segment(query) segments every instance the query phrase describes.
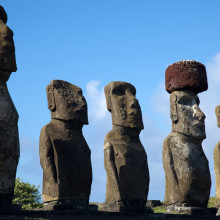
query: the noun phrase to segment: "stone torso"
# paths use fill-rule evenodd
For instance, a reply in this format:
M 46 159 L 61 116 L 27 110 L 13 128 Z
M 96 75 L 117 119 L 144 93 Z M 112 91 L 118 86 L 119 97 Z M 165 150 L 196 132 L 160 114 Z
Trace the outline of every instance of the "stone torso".
M 55 177 L 53 181 L 47 181 L 47 176 L 51 175 L 51 173 L 47 173 L 47 169 L 44 169 L 44 187 L 43 194 L 45 194 L 45 202 L 48 200 L 70 199 L 71 200 L 89 200 L 92 178 L 92 171 L 90 157 L 90 150 L 83 136 L 81 129 L 77 129 L 69 128 L 64 129 L 55 124 L 51 123 L 47 125 L 41 131 L 45 133 L 47 140 L 48 150 L 49 154 L 46 155 L 42 153 L 41 157 L 48 160 L 53 161 L 54 165 L 52 169 L 55 174 L 53 174 Z M 49 189 L 51 186 L 56 189 L 57 196 Z
M 104 149 L 105 163 L 105 167 L 107 174 L 107 183 L 106 202 L 111 202 L 120 200 L 126 203 L 138 203 L 146 201 L 148 192 L 149 177 L 147 161 L 147 156 L 145 151 L 138 137 L 134 140 L 133 138 L 129 139 L 114 133 L 115 132 L 111 132 L 106 136 Z M 119 191 L 115 192 L 115 187 L 111 181 L 111 174 L 112 170 L 109 166 L 109 163 L 114 163 L 116 168 L 115 172 L 118 179 L 118 190 Z M 109 158 L 110 151 L 114 154 Z
M 215 203 L 216 207 L 220 207 L 220 142 L 218 142 L 214 149 L 214 167 L 215 171 L 216 187 L 216 194 Z
M 211 182 L 208 161 L 204 153 L 200 142 L 180 134 L 172 132 L 169 136 L 165 139 L 163 147 L 163 163 L 166 175 L 166 190 L 165 201 L 166 205 L 180 203 L 186 203 L 190 206 L 206 206 L 208 201 L 209 197 Z
M 17 124 L 18 120 L 18 114 L 10 96 L 7 89 L 7 85 L 5 83 L 0 85 L 0 113 L 1 111 L 0 120 L 0 147 L 1 151 L 0 158 L 0 177 L 1 175 L 0 182 L 0 194 L 3 199 L 5 194 L 7 198 L 11 196 L 9 194 L 13 195 L 16 172 L 18 162 L 19 158 L 19 145 L 18 128 Z

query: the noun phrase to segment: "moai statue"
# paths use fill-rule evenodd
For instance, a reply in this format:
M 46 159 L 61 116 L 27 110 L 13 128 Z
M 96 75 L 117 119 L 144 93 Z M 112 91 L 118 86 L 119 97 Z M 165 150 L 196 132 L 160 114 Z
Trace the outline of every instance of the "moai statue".
M 86 209 L 88 205 L 92 180 L 92 173 L 91 160 L 90 156 L 91 152 L 82 133 L 82 128 L 84 124 L 88 124 L 87 109 L 87 104 L 80 88 L 67 82 L 59 80 L 53 80 L 47 87 L 48 108 L 51 112 L 51 122 L 42 128 L 40 136 L 40 160 L 43 171 L 43 188 L 42 195 L 44 202 L 44 209 L 76 209 L 74 208 Z
M 17 69 L 15 57 L 15 50 L 13 38 L 13 33 L 11 29 L 6 25 L 7 21 L 7 15 L 3 7 L 0 5 L 0 210 L 13 209 L 18 209 L 19 207 L 15 205 L 12 205 L 12 201 L 14 194 L 14 187 L 15 183 L 16 171 L 19 159 L 20 150 L 19 149 L 18 122 L 18 114 L 8 91 L 6 82 L 7 82 L 12 72 L 16 72 Z
M 172 131 L 165 140 L 163 146 L 163 164 L 165 172 L 166 182 L 165 203 L 167 206 L 167 212 L 180 212 L 192 214 L 194 209 L 190 207 L 207 207 L 210 193 L 211 181 L 208 161 L 202 148 L 202 141 L 206 138 L 204 118 L 206 117 L 199 107 L 199 99 L 197 94 L 208 89 L 205 65 L 195 61 L 180 61 L 169 66 L 166 70 L 166 89 L 170 94 L 170 115 L 172 122 Z M 201 211 L 202 209 L 198 208 L 196 209 Z
M 220 208 L 220 142 L 218 142 L 214 149 L 214 167 L 215 171 L 216 187 L 216 193 L 215 202 L 215 206 L 219 208 L 219 206 Z M 217 119 L 217 126 L 220 127 L 220 105 L 217 105 L 215 111 Z M 218 214 L 219 216 L 220 214 L 220 209 L 219 209 Z
M 137 99 L 135 98 L 136 90 L 134 86 L 125 82 L 115 81 L 109 83 L 105 88 L 105 93 L 107 104 L 107 109 L 111 112 L 113 128 L 105 137 L 104 146 L 104 164 L 107 175 L 106 196 L 105 204 L 101 210 L 105 211 L 120 212 L 153 211 L 146 209 L 146 203 L 148 194 L 149 182 L 149 175 L 147 157 L 145 150 L 139 138 L 139 135 L 143 127 L 142 115 L 140 106 Z

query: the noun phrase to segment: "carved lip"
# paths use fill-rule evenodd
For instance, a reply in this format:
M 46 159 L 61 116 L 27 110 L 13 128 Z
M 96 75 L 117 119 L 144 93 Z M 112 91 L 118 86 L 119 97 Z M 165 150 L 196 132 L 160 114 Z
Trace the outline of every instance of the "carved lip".
M 0 69 L 0 74 L 10 74 L 11 72 L 3 70 L 4 69 Z
M 192 123 L 192 126 L 195 126 L 199 128 L 204 129 L 205 127 L 205 123 L 203 122 L 195 122 L 197 123 Z

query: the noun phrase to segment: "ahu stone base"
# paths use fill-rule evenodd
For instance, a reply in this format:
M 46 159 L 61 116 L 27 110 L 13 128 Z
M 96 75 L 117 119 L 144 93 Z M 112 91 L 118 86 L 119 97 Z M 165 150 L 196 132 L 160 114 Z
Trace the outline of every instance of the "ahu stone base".
M 189 207 L 184 205 L 186 204 L 174 204 L 176 205 L 171 205 L 167 206 L 167 210 L 166 213 L 169 214 L 175 213 L 179 214 L 196 215 L 211 216 L 215 216 L 217 211 L 217 209 L 215 208 L 211 208 L 195 207 Z
M 88 212 L 82 211 L 76 212 L 76 210 L 43 211 L 41 210 L 23 210 L 18 212 L 14 212 L 16 211 L 5 213 L 0 213 L 0 219 L 3 220 L 59 220 L 64 220 L 62 219 L 69 220 L 147 220 L 156 220 L 154 219 L 162 220 L 160 219 L 167 220 L 172 220 L 181 219 L 181 220 L 185 219 L 189 220 L 198 219 L 211 219 L 209 220 L 219 219 L 219 217 L 208 215 L 204 215 L 200 213 L 199 215 L 172 214 L 164 214 L 160 213 L 152 214 L 141 213 L 143 214 L 138 213 L 134 214 L 128 214 L 116 212 L 112 212 L 90 211 L 86 211 Z
M 0 204 L 0 214 L 15 212 L 16 213 L 21 211 L 22 209 L 20 205 L 14 204 Z
M 43 210 L 47 211 L 60 210 L 71 210 L 82 211 L 86 211 L 92 209 L 96 210 L 98 209 L 97 206 L 93 205 L 88 205 L 88 202 L 83 200 L 82 201 L 78 200 L 60 200 L 62 201 L 57 201 L 45 202 L 43 208 Z
M 106 212 L 108 212 L 113 213 L 111 212 L 118 213 L 130 214 L 134 214 L 138 213 L 137 214 L 141 213 L 152 214 L 154 213 L 152 209 L 149 207 L 142 207 L 127 205 L 128 206 L 122 205 L 109 205 L 103 204 L 99 206 L 99 211 Z
M 216 216 L 220 216 L 220 207 L 218 207 L 217 211 Z

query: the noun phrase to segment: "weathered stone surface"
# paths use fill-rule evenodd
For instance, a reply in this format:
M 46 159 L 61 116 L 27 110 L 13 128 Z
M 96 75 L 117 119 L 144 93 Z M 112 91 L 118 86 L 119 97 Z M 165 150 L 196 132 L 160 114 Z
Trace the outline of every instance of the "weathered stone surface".
M 139 136 L 140 132 L 143 128 L 141 109 L 139 105 L 138 101 L 135 97 L 136 90 L 130 83 L 115 81 L 108 84 L 105 88 L 105 92 L 107 103 L 107 107 L 112 116 L 113 129 L 106 135 L 104 143 L 104 163 L 107 176 L 106 197 L 105 204 L 112 206 L 130 206 L 145 207 L 147 199 L 149 183 L 149 175 L 146 152 L 140 141 Z
M 0 11 L 0 153 L 0 206 L 4 206 L 13 207 L 12 203 L 12 199 L 14 194 L 14 187 L 17 167 L 19 159 L 19 146 L 18 125 L 17 127 L 18 119 L 18 114 L 8 91 L 6 82 L 10 76 L 11 72 L 16 71 L 15 52 L 13 37 L 13 32 L 6 26 L 7 14 L 1 6 Z
M 0 80 L 7 81 L 10 76 L 11 72 L 15 72 L 17 69 L 15 57 L 15 50 L 13 38 L 13 34 L 12 30 L 6 25 L 5 15 L 6 17 L 7 15 L 2 7 L 0 10 L 0 18 L 2 18 L 3 20 L 0 19 L 0 43 L 1 41 L 0 48 Z
M 58 80 L 53 80 L 47 87 L 48 107 L 51 112 L 51 122 L 42 128 L 40 136 L 40 160 L 43 171 L 43 189 L 42 196 L 44 201 L 45 207 L 50 207 L 46 205 L 53 205 L 65 207 L 73 206 L 74 207 L 86 207 L 88 204 L 90 194 L 92 179 L 92 171 L 90 155 L 90 150 L 82 134 L 82 128 L 84 124 L 88 124 L 87 111 L 87 104 L 80 88 L 64 81 Z
M 124 127 L 133 128 L 141 130 L 144 126 L 143 127 L 142 115 L 140 107 L 138 101 L 135 97 L 136 93 L 136 90 L 134 86 L 128 83 L 119 81 L 113 81 L 115 82 L 110 82 L 105 88 L 105 92 L 108 110 L 111 112 L 112 118 L 112 124 L 118 126 Z
M 167 67 L 165 74 L 165 85 L 167 92 L 171 93 L 174 91 L 178 91 L 187 90 L 192 91 L 196 93 L 199 93 L 207 90 L 208 88 L 207 78 L 206 73 L 206 69 L 204 65 L 198 62 L 194 61 L 190 61 L 186 60 L 187 61 L 179 61 Z
M 140 213 L 146 213 L 151 214 L 155 213 L 152 211 L 154 210 L 149 207 L 140 206 L 136 205 L 121 205 L 117 204 L 107 205 L 106 204 L 102 206 L 98 209 L 102 211 L 102 212 L 115 213 L 119 212 L 122 213 L 130 214 L 134 215 Z
M 216 216 L 220 216 L 220 208 L 218 208 L 217 211 Z
M 216 190 L 215 205 L 216 207 L 220 207 L 220 142 L 218 142 L 214 149 L 214 164 L 215 174 L 216 186 Z M 220 105 L 218 105 L 215 110 L 217 121 L 217 126 L 220 127 Z
M 173 205 L 167 206 L 167 210 L 166 213 L 171 213 L 169 214 L 175 213 L 191 215 L 202 215 L 207 218 L 209 217 L 207 216 L 215 216 L 217 212 L 217 209 L 215 208 L 211 208 L 195 207 L 187 207 L 186 204 L 177 204 Z
M 172 131 L 169 136 L 165 140 L 163 146 L 163 164 L 165 172 L 166 182 L 165 203 L 167 206 L 179 203 L 184 204 L 188 207 L 206 207 L 209 199 L 211 181 L 208 161 L 202 149 L 202 142 L 205 137 L 205 126 L 204 122 L 205 116 L 199 107 L 199 99 L 196 93 L 184 91 L 176 91 L 171 94 L 170 99 L 172 126 Z

